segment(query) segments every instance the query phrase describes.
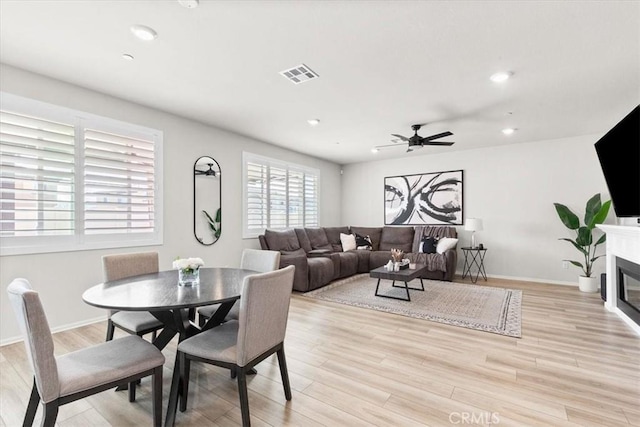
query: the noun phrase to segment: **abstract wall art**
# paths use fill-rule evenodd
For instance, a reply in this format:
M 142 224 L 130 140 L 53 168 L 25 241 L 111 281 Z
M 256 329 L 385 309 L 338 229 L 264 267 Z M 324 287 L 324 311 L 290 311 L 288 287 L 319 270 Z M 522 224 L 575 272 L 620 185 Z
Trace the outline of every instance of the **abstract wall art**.
M 449 171 L 409 175 L 386 177 L 384 183 L 385 225 L 463 225 L 463 170 Z

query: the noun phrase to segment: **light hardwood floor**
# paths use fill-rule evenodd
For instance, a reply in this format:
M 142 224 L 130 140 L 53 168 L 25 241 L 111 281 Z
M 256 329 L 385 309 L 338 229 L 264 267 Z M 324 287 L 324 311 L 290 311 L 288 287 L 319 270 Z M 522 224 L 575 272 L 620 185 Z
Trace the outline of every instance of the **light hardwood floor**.
M 293 296 L 285 345 L 293 394 L 292 402 L 285 401 L 276 359 L 272 357 L 257 366 L 259 374 L 249 379 L 250 410 L 253 426 L 419 426 L 484 425 L 517 426 L 535 425 L 556 426 L 640 426 L 640 339 L 618 318 L 605 310 L 598 294 L 581 294 L 577 288 L 491 279 L 478 284 L 523 289 L 522 338 L 518 339 L 379 312 L 309 299 L 299 295 Z M 188 412 L 178 413 L 176 426 L 236 426 L 241 424 L 236 384 L 225 370 L 193 363 Z M 58 425 L 62 427 L 150 425 L 150 380 L 144 380 L 135 404 L 128 403 L 126 392 L 108 391 L 61 408 Z M 23 343 L 0 347 L 0 427 L 21 425 L 32 382 Z M 56 352 L 60 354 L 104 341 L 106 322 L 54 334 Z M 175 340 L 163 351 L 167 359 L 164 375 L 165 411 L 175 353 Z

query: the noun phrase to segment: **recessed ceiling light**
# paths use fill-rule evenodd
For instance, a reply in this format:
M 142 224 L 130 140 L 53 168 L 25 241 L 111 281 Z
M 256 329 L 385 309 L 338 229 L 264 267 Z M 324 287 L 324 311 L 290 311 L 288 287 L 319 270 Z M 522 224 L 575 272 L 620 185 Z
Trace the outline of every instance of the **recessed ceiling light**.
M 512 128 L 504 128 L 506 129 L 502 129 L 502 133 L 506 135 L 510 135 L 514 133 L 516 129 Z
M 186 8 L 190 8 L 190 9 L 198 7 L 199 4 L 199 0 L 178 0 L 178 3 L 182 6 Z
M 307 120 L 308 124 L 312 126 L 317 126 L 320 122 L 320 120 L 318 119 L 311 119 Z
M 133 55 L 129 54 L 123 54 L 122 57 L 125 60 L 130 61 L 134 60 L 134 59 Z
M 130 29 L 133 34 L 138 38 L 144 41 L 151 41 L 157 38 L 157 34 L 156 31 L 149 27 L 141 25 L 133 25 Z
M 512 72 L 499 72 L 490 76 L 490 80 L 496 83 L 500 83 L 505 81 L 509 79 L 513 74 Z
M 374 154 L 379 152 L 379 149 L 377 148 L 372 148 L 371 150 L 372 154 L 373 152 Z

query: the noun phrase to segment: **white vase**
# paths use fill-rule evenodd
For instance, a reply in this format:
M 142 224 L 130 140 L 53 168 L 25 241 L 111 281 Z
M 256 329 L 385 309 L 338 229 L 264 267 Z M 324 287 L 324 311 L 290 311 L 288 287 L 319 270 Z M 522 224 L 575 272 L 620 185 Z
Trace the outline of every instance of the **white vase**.
M 598 291 L 598 279 L 597 277 L 593 277 L 579 276 L 579 287 L 580 291 L 585 292 L 589 292 L 593 293 Z

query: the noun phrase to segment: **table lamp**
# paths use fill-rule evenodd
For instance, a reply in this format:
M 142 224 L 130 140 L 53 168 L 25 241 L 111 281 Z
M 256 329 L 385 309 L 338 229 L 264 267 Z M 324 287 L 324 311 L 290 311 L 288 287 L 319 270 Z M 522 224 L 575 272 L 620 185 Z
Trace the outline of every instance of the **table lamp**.
M 477 231 L 482 231 L 483 229 L 482 220 L 477 218 L 467 218 L 465 225 L 465 230 L 470 231 L 472 231 L 471 244 L 471 248 L 476 248 L 475 233 Z

